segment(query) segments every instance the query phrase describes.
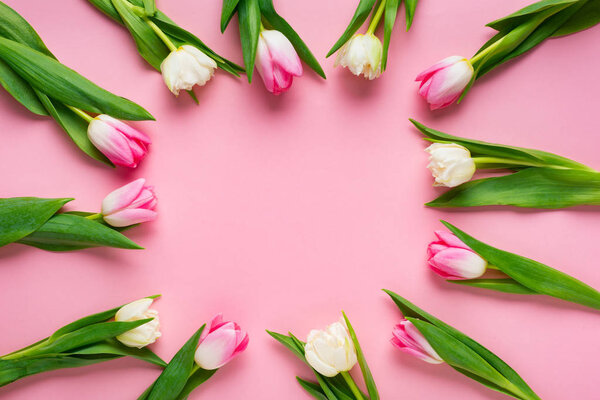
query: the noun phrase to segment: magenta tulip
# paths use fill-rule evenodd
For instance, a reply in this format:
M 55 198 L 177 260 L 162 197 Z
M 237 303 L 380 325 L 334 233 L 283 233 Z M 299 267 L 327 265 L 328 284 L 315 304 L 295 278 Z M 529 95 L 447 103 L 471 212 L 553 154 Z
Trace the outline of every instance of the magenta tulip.
M 235 322 L 227 321 L 223 321 L 223 316 L 220 314 L 213 319 L 209 325 L 205 327 L 199 341 L 199 345 L 195 353 L 194 359 L 198 366 L 207 370 L 212 370 L 220 368 L 246 349 L 249 342 L 248 334 L 242 330 Z
M 102 214 L 104 221 L 113 226 L 118 227 L 123 227 L 154 220 L 157 215 L 155 208 L 157 203 L 157 199 L 153 191 L 153 187 L 145 185 L 145 179 L 139 179 L 117 189 L 106 196 L 102 203 Z
M 458 99 L 473 77 L 474 71 L 470 61 L 460 56 L 451 56 L 437 63 L 417 76 L 415 81 L 420 81 L 419 93 L 430 105 L 431 110 L 447 107 Z
M 87 132 L 89 139 L 94 145 L 101 152 L 112 162 L 116 165 L 132 168 L 135 168 L 148 152 L 148 147 L 151 142 L 147 135 L 112 117 L 102 114 L 94 118 L 89 124 Z
M 276 95 L 285 92 L 291 87 L 294 76 L 301 76 L 303 72 L 303 68 L 299 57 L 290 41 L 280 32 L 275 30 L 263 30 L 259 36 L 256 58 L 256 67 L 268 91 Z
M 432 347 L 421 333 L 410 321 L 403 319 L 400 323 L 395 326 L 393 330 L 393 337 L 391 340 L 392 344 L 401 350 L 418 358 L 429 363 L 438 364 L 445 362 L 442 359 Z
M 439 240 L 429 244 L 428 249 L 428 262 L 431 268 L 441 276 L 447 279 L 472 279 L 477 278 L 484 274 L 488 265 L 487 261 L 482 258 L 472 250 L 452 233 L 444 231 L 436 231 L 435 233 Z

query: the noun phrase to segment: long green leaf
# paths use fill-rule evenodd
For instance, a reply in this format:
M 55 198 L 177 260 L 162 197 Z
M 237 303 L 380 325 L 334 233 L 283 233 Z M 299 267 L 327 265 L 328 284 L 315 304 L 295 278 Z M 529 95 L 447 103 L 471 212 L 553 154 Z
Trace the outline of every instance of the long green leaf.
M 419 0 L 404 0 L 405 5 L 406 9 L 406 30 L 408 31 L 412 25 L 418 1 Z
M 359 0 L 359 3 L 353 16 L 349 24 L 343 34 L 333 46 L 328 53 L 327 57 L 331 56 L 335 52 L 346 43 L 363 24 L 371 12 L 377 0 Z
M 585 4 L 575 13 L 571 16 L 569 20 L 562 25 L 558 30 L 553 33 L 552 37 L 557 37 L 579 32 L 600 23 L 600 0 L 587 0 Z
M 321 77 L 326 78 L 324 71 L 315 57 L 306 44 L 285 19 L 280 16 L 276 11 L 271 0 L 259 0 L 260 11 L 261 11 L 263 17 L 273 29 L 280 31 L 288 38 L 303 61 Z
M 299 349 L 295 342 L 292 338 L 282 334 L 267 330 L 265 331 L 272 337 L 291 351 L 298 357 L 306 363 L 304 355 L 303 348 Z
M 496 205 L 504 205 L 533 208 L 552 209 L 562 208 L 580 205 L 600 205 L 600 173 L 577 170 L 566 170 L 547 168 L 528 168 L 517 172 L 503 176 L 474 180 L 463 184 L 448 191 L 426 205 L 433 207 L 466 207 Z
M 222 10 L 221 17 L 220 25 L 221 33 L 225 31 L 230 21 L 234 14 L 240 0 L 223 0 Z
M 252 80 L 252 76 L 254 72 L 254 68 L 257 49 L 261 22 L 261 15 L 258 0 L 240 0 L 237 8 L 239 21 L 240 37 L 246 72 L 249 84 Z
M 297 376 L 296 379 L 300 385 L 304 388 L 306 392 L 314 398 L 320 400 L 329 400 L 319 385 L 313 382 L 307 381 Z
M 344 312 L 342 312 L 347 327 L 356 350 L 358 362 L 371 400 L 379 400 L 380 397 L 373 377 L 371 372 L 366 361 L 365 357 L 360 345 L 356 334 L 349 320 Z
M 139 399 L 156 400 L 173 400 L 177 399 L 179 395 L 185 387 L 192 370 L 194 363 L 194 355 L 201 334 L 205 326 L 204 324 L 184 345 L 175 355 L 154 383 L 152 389 L 146 396 Z
M 387 64 L 388 55 L 391 36 L 400 4 L 402 0 L 388 0 L 385 6 L 384 15 L 384 33 L 383 54 L 381 64 L 381 70 L 385 71 Z
M 45 108 L 36 95 L 36 91 L 31 86 L 28 82 L 23 79 L 16 73 L 4 62 L 0 60 L 0 85 L 19 102 L 30 111 L 38 115 L 47 116 L 49 115 Z
M 542 0 L 527 6 L 507 16 L 488 23 L 486 26 L 490 27 L 498 31 L 503 31 L 512 29 L 517 26 L 522 24 L 536 14 L 547 11 L 549 9 L 558 6 L 573 4 L 582 1 L 580 0 Z
M 14 10 L 4 3 L 0 1 L 0 36 L 23 44 L 28 46 L 49 56 L 54 57 L 44 44 L 42 40 L 32 26 L 21 16 Z
M 139 359 L 146 362 L 154 364 L 161 367 L 166 367 L 167 363 L 146 347 L 140 349 L 126 346 L 114 339 L 107 339 L 107 340 L 89 345 L 69 352 L 70 355 L 111 355 L 128 356 Z
M 16 197 L 14 198 L 0 198 L 0 247 L 26 237 L 41 227 L 59 210 L 67 203 L 74 199 L 68 198 L 48 199 L 32 197 Z
M 540 294 L 533 290 L 532 290 L 512 279 L 508 278 L 509 279 L 480 279 L 458 280 L 448 280 L 448 282 L 456 284 L 474 287 L 494 290 L 506 293 L 521 294 Z
M 588 306 L 600 310 L 600 293 L 596 290 L 582 282 L 564 273 L 536 261 L 492 247 L 476 239 L 449 223 L 442 221 L 442 223 L 460 239 L 483 258 L 522 285 L 538 293 L 547 295 Z
M 153 16 L 157 11 L 155 0 L 143 0 L 144 9 L 146 17 L 147 16 Z
M 87 0 L 92 4 L 101 11 L 109 17 L 120 24 L 124 24 L 124 23 L 115 7 L 114 6 L 111 0 Z
M 175 400 L 186 400 L 193 390 L 212 377 L 217 371 L 217 369 L 213 370 L 207 370 L 200 368 L 193 373 L 189 378 L 186 384 L 179 395 Z

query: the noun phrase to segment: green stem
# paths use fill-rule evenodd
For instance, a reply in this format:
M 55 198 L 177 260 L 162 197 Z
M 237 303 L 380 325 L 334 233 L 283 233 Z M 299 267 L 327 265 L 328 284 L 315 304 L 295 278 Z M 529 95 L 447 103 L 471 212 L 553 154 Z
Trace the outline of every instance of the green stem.
M 377 28 L 383 14 L 387 0 L 381 0 L 381 1 L 370 23 L 367 31 L 366 34 L 373 34 Z
M 486 268 L 496 270 L 500 270 L 499 268 L 494 265 L 488 263 Z
M 95 119 L 84 111 L 78 108 L 71 106 L 67 105 L 67 107 L 73 111 L 76 114 L 88 122 L 88 123 Z
M 349 373 L 346 371 L 344 371 L 340 373 L 350 388 L 356 399 L 357 400 L 364 400 L 362 393 L 356 385 Z M 385 2 L 385 0 L 382 1 Z
M 497 48 L 504 38 L 505 37 L 503 37 L 472 57 L 469 61 L 472 66 L 495 49 Z
M 97 214 L 92 214 L 85 217 L 87 219 L 94 220 L 101 219 L 103 215 L 101 214 L 103 213 L 95 213 Z
M 129 9 L 143 20 L 156 34 L 163 42 L 167 46 L 170 51 L 176 51 L 177 48 L 167 35 L 152 21 L 147 18 L 146 12 L 143 7 L 136 6 L 132 4 L 127 0 L 123 0 L 123 2 Z
M 558 169 L 569 169 L 568 167 L 546 164 L 536 163 L 518 160 L 509 159 L 505 158 L 489 157 L 473 157 L 473 160 L 478 167 L 484 166 L 488 164 L 502 164 L 519 166 L 536 167 L 542 167 Z

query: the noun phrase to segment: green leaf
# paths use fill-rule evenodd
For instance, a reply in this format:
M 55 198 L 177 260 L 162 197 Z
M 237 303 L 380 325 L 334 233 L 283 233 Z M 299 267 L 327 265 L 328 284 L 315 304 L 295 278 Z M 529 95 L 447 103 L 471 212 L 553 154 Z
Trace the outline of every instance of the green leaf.
M 166 367 L 167 363 L 164 361 L 149 349 L 145 347 L 140 349 L 126 346 L 115 339 L 107 339 L 107 340 L 89 345 L 69 352 L 70 355 L 111 355 L 128 356 L 142 360 L 162 367 Z
M 0 2 L 0 36 L 23 44 L 28 46 L 49 56 L 54 57 L 50 51 L 47 48 L 37 33 L 27 21 L 14 10 L 2 2 Z
M 307 381 L 297 376 L 296 379 L 298 382 L 307 392 L 309 394 L 314 398 L 315 398 L 319 400 L 328 400 L 328 399 L 319 385 L 313 382 Z
M 385 6 L 384 17 L 384 33 L 383 54 L 381 64 L 381 70 L 385 71 L 387 64 L 388 55 L 391 36 L 392 32 L 395 22 L 398 10 L 401 0 L 388 0 Z M 407 10 L 408 13 L 408 7 Z
M 258 0 L 239 0 L 238 9 L 240 36 L 246 73 L 248 78 L 248 82 L 251 83 L 253 75 L 261 22 L 261 15 Z
M 268 334 L 287 348 L 291 351 L 304 362 L 306 362 L 305 360 L 303 348 L 299 349 L 296 343 L 292 338 L 285 335 L 267 330 L 266 331 Z
M 289 39 L 301 59 L 312 69 L 319 75 L 325 79 L 326 77 L 324 72 L 318 61 L 305 43 L 284 18 L 279 15 L 274 8 L 272 0 L 259 0 L 260 10 L 264 19 L 270 24 L 272 28 L 281 32 Z
M 355 12 L 349 24 L 343 34 L 333 46 L 328 53 L 327 57 L 331 56 L 334 53 L 348 41 L 356 32 L 363 24 L 371 12 L 377 0 L 360 0 Z
M 126 249 L 143 249 L 141 247 L 116 230 L 105 225 L 76 215 L 66 214 L 58 214 L 51 218 L 34 232 L 19 240 L 18 243 L 24 244 L 45 250 L 52 251 L 69 251 L 82 249 L 92 247 L 105 246 Z
M 433 207 L 468 207 L 494 205 L 505 205 L 521 207 L 548 209 L 554 209 L 582 205 L 600 205 L 600 173 L 576 170 L 544 168 L 529 168 L 504 176 L 474 180 L 463 184 L 448 191 L 426 205 Z
M 92 4 L 101 11 L 109 17 L 120 24 L 124 24 L 124 23 L 115 7 L 114 6 L 111 0 L 87 0 Z
M 344 312 L 342 312 L 345 321 L 356 351 L 359 365 L 371 400 L 377 400 L 380 398 L 374 379 L 370 370 L 367 363 L 355 332 L 349 320 Z
M 449 223 L 442 221 L 444 225 L 473 250 L 483 258 L 522 285 L 536 292 L 580 304 L 600 310 L 600 293 L 596 290 L 582 282 L 564 273 L 536 261 L 508 252 L 495 248 L 477 240 Z
M 491 143 L 463 138 L 438 131 L 424 125 L 413 119 L 408 119 L 429 139 L 425 139 L 432 142 L 445 143 L 455 143 L 466 147 L 470 152 L 473 157 L 491 157 L 522 162 L 521 166 L 560 166 L 572 169 L 578 169 L 590 171 L 594 171 L 592 168 L 564 157 L 555 154 L 537 150 Z M 511 164 L 501 164 L 494 166 L 486 166 L 483 168 L 508 168 L 514 166 Z M 478 169 L 482 168 L 478 164 Z
M 234 14 L 240 0 L 223 0 L 220 27 L 222 33 L 225 31 L 230 21 Z
M 0 83 L 5 90 L 30 111 L 38 115 L 46 116 L 49 115 L 48 113 L 38 98 L 34 89 L 5 63 L 0 60 Z
M 138 105 L 126 99 L 115 95 L 99 87 L 82 76 L 50 57 L 27 46 L 4 38 L 0 38 L 0 58 L 24 79 L 28 81 L 33 87 L 53 98 L 62 102 L 91 112 L 108 114 L 117 118 L 132 120 L 144 120 L 153 118 L 148 112 Z
M 218 369 L 212 370 L 206 370 L 199 367 L 189 378 L 185 386 L 179 395 L 175 400 L 185 400 L 190 395 L 193 390 L 203 383 L 209 379 L 215 374 Z
M 143 0 L 144 9 L 146 17 L 147 16 L 153 16 L 157 11 L 155 0 Z
M 579 2 L 581 0 L 542 0 L 527 6 L 507 16 L 491 22 L 485 25 L 499 31 L 509 30 L 524 23 L 536 14 L 546 11 L 557 6 L 563 6 Z
M 514 280 L 509 278 L 510 279 L 480 279 L 458 280 L 448 280 L 448 282 L 456 284 L 474 287 L 494 290 L 506 293 L 521 294 L 540 294 L 535 291 L 530 289 Z
M 74 199 L 68 198 L 48 199 L 32 197 L 16 197 L 14 198 L 0 198 L 0 247 L 18 240 L 34 232 L 42 226 L 59 210 L 67 203 Z
M 589 28 L 599 23 L 600 21 L 600 0 L 587 0 L 583 6 L 575 13 L 559 29 L 553 33 L 552 37 L 558 37 L 578 32 Z
M 175 355 L 154 383 L 152 388 L 146 397 L 140 397 L 149 400 L 175 400 L 185 387 L 194 365 L 194 354 L 201 334 L 205 326 L 204 324 L 184 345 Z
M 408 31 L 412 25 L 413 20 L 415 13 L 418 1 L 419 0 L 405 0 L 406 14 L 406 30 Z

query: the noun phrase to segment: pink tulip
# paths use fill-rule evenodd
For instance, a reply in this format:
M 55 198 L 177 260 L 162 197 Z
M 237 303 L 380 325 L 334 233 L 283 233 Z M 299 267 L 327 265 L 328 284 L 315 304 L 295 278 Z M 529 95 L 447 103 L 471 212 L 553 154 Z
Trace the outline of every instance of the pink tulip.
M 106 196 L 102 203 L 102 214 L 105 222 L 116 227 L 123 227 L 154 220 L 158 214 L 154 210 L 157 203 L 157 199 L 153 191 L 153 187 L 145 185 L 145 179 L 139 179 L 117 189 Z
M 418 358 L 429 363 L 438 364 L 445 362 L 442 359 L 432 347 L 421 333 L 410 321 L 403 319 L 400 323 L 395 326 L 393 330 L 393 337 L 391 340 L 392 344 L 401 350 Z
M 430 109 L 433 110 L 448 106 L 457 100 L 471 80 L 474 72 L 473 68 L 469 60 L 459 56 L 451 56 L 437 63 L 417 76 L 415 81 L 421 81 L 420 86 L 419 93 L 430 105 Z
M 439 275 L 447 279 L 472 279 L 477 278 L 485 273 L 488 263 L 466 245 L 452 233 L 444 231 L 436 231 L 435 233 L 439 240 L 429 244 L 428 249 L 428 262 L 431 268 Z
M 87 132 L 89 139 L 94 145 L 101 152 L 112 162 L 116 165 L 132 168 L 135 168 L 144 157 L 148 151 L 148 146 L 151 142 L 147 135 L 112 117 L 102 114 L 94 118 L 89 124 Z
M 276 95 L 285 92 L 291 87 L 294 76 L 301 76 L 303 72 L 303 68 L 299 57 L 290 41 L 280 32 L 275 30 L 263 30 L 259 36 L 256 58 L 256 67 L 268 91 Z
M 195 353 L 194 359 L 198 366 L 207 370 L 212 370 L 220 368 L 246 349 L 248 345 L 249 339 L 248 334 L 242 330 L 235 322 L 227 321 L 223 321 L 223 314 L 218 314 L 204 330 L 200 338 L 200 343 Z

